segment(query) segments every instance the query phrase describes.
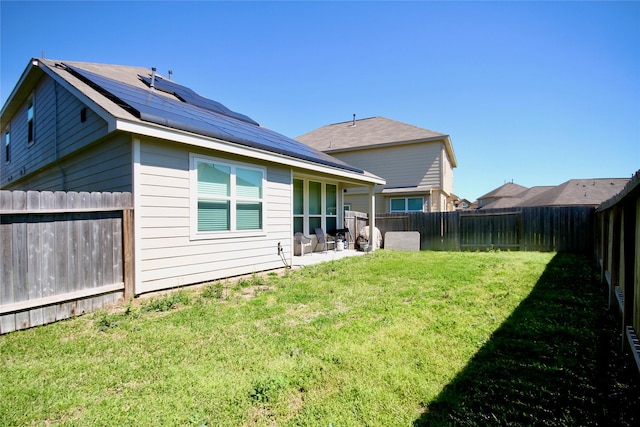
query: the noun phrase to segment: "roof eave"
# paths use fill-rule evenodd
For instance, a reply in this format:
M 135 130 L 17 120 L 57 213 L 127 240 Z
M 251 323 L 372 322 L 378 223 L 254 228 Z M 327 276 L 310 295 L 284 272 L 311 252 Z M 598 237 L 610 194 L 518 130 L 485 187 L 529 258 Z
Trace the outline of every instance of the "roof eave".
M 348 170 L 312 162 L 237 144 L 231 142 L 174 129 L 169 129 L 159 125 L 118 119 L 116 123 L 116 129 L 134 134 L 167 140 L 198 147 L 212 149 L 227 153 L 275 163 L 306 170 L 340 177 L 346 180 L 364 185 L 383 185 L 387 182 L 382 178 L 368 172 L 362 174 Z
M 382 148 L 401 145 L 405 145 L 443 141 L 448 145 L 447 151 L 448 151 L 452 157 L 453 153 L 450 140 L 448 135 L 443 135 L 427 138 L 416 139 L 410 140 L 396 141 L 358 146 L 346 147 L 334 149 L 324 149 L 320 151 L 328 154 L 344 152 L 359 151 L 365 149 L 371 149 Z
M 29 62 L 5 103 L 0 111 L 0 122 L 2 127 L 6 126 L 4 118 L 7 114 L 10 118 L 22 102 L 22 96 L 19 95 L 23 92 L 30 92 L 35 86 L 42 75 L 38 65 L 38 60 L 34 58 L 29 61 Z
M 453 148 L 450 137 L 447 135 L 445 139 L 445 148 L 449 157 L 451 164 L 452 168 L 453 168 L 457 167 L 457 160 L 455 156 Z

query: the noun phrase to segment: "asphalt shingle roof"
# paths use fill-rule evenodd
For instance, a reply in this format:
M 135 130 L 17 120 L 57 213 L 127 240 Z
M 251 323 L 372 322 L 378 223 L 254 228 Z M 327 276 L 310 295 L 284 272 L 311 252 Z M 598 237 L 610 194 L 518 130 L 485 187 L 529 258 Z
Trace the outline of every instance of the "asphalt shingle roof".
M 623 189 L 630 179 L 624 178 L 596 178 L 592 179 L 573 179 L 557 186 L 542 186 L 527 188 L 516 184 L 508 183 L 479 198 L 480 199 L 497 198 L 497 200 L 483 206 L 482 209 L 489 209 L 519 207 L 550 206 L 597 206 L 601 203 L 613 197 Z
M 326 125 L 297 137 L 297 140 L 324 152 L 328 152 L 383 145 L 422 141 L 432 139 L 446 139 L 447 135 L 383 117 L 360 119 L 352 121 Z

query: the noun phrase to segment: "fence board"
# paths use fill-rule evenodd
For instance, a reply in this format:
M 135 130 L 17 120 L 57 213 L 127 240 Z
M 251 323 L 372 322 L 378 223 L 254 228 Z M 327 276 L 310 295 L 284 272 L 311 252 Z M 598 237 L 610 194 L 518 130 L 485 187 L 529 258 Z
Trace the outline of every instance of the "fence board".
M 42 260 L 42 297 L 45 298 L 55 295 L 55 227 L 54 216 L 50 214 L 46 214 L 42 217 L 41 230 L 41 234 L 42 246 L 41 250 Z M 55 197 L 53 193 L 49 192 L 41 193 L 40 205 L 40 209 L 45 210 L 50 209 L 55 207 Z M 43 307 L 43 324 L 50 323 L 56 320 L 56 306 Z
M 28 299 L 28 282 L 22 278 L 27 278 L 27 226 L 26 222 L 27 217 L 23 215 L 18 218 L 19 220 L 14 226 L 12 231 L 13 240 L 12 244 L 13 250 L 13 288 L 14 302 L 24 301 Z M 12 207 L 15 209 L 22 210 L 26 209 L 26 193 L 20 192 L 14 193 Z M 30 318 L 29 313 L 16 313 L 16 329 L 24 329 L 30 326 L 29 322 Z
M 132 199 L 130 193 L 87 193 L 0 191 L 0 334 L 47 323 L 93 310 L 115 301 L 123 295 L 125 270 L 123 261 L 122 224 L 125 211 L 130 212 Z
M 38 217 L 29 216 L 27 223 L 27 272 L 28 300 L 38 299 L 42 297 L 42 264 L 41 223 Z M 27 194 L 27 210 L 32 211 L 39 211 L 40 207 L 40 194 L 30 190 Z M 30 326 L 37 326 L 43 324 L 43 313 L 41 308 L 29 310 L 29 322 Z
M 13 275 L 13 239 L 12 224 L 0 220 L 0 304 L 10 304 L 14 302 Z M 0 316 L 0 333 L 11 332 L 16 329 L 14 313 Z M 0 209 L 11 209 L 13 202 L 11 193 L 7 192 L 0 192 Z
M 69 268 L 69 255 L 70 247 L 69 243 L 72 238 L 69 231 L 70 225 L 70 221 L 56 221 L 54 227 L 56 236 L 55 241 L 55 250 L 56 254 L 68 254 L 64 257 L 60 256 L 56 257 L 55 268 L 55 272 L 56 294 L 64 294 L 71 291 L 69 283 L 70 279 Z M 75 309 L 75 302 L 65 302 L 59 304 L 56 308 L 56 320 L 66 319 L 72 316 Z M 54 193 L 54 205 L 56 209 L 66 209 L 68 206 L 68 198 L 66 192 L 58 191 Z
M 419 231 L 421 236 L 421 250 L 487 250 L 491 249 L 572 252 L 584 253 L 592 251 L 594 241 L 593 231 L 594 209 L 589 207 L 533 207 L 527 208 L 425 213 L 415 212 L 409 213 L 381 214 L 376 217 L 376 224 L 383 235 L 389 231 Z M 401 218 L 407 219 L 403 229 Z

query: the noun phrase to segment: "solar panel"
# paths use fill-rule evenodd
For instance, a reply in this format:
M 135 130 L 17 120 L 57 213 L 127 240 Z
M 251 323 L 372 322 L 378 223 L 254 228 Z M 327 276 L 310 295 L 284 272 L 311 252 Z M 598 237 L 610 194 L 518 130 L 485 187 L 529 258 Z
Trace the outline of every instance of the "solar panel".
M 189 88 L 168 80 L 163 79 L 162 77 L 156 76 L 154 79 L 154 88 L 174 95 L 178 97 L 183 101 L 192 105 L 196 106 L 218 113 L 258 126 L 259 124 L 245 115 L 231 110 L 219 102 L 203 97 Z M 151 86 L 151 78 L 143 76 L 138 77 L 149 86 Z
M 147 90 L 114 80 L 98 74 L 65 64 L 68 71 L 85 82 L 132 114 L 144 121 L 215 138 L 224 140 L 246 146 L 359 173 L 364 171 L 306 145 L 273 131 L 234 117 L 217 112 L 211 109 L 156 94 L 151 90 Z

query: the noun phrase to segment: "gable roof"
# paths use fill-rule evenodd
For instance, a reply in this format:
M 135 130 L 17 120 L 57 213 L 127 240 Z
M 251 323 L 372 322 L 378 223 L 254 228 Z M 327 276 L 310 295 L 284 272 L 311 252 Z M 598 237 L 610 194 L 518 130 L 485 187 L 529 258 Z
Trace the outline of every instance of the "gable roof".
M 531 188 L 521 187 L 525 189 L 515 195 L 502 197 L 499 192 L 494 201 L 488 204 L 482 206 L 483 209 L 487 209 L 508 208 L 522 206 L 531 206 L 528 201 L 551 189 L 556 188 L 553 186 L 537 186 Z
M 284 163 L 328 173 L 341 175 L 373 183 L 383 183 L 384 180 L 327 154 L 266 128 L 244 115 L 233 111 L 218 102 L 202 97 L 190 89 L 145 68 L 115 65 L 33 59 L 2 110 L 2 116 L 10 115 L 22 98 L 17 95 L 19 86 L 26 82 L 33 82 L 43 71 L 87 104 L 108 122 L 110 131 L 118 129 L 156 137 L 160 131 L 167 140 L 180 133 L 183 141 L 195 142 L 211 148 L 202 138 L 216 142 L 216 148 L 282 163 L 285 159 L 294 159 Z
M 326 153 L 336 153 L 344 151 L 349 151 L 367 148 L 372 148 L 431 141 L 442 141 L 445 146 L 453 167 L 457 166 L 455 157 L 449 135 L 440 133 L 383 117 L 373 117 L 326 125 L 297 137 L 296 140 Z
M 624 178 L 597 178 L 593 179 L 573 179 L 557 186 L 538 186 L 530 188 L 523 187 L 512 183 L 508 183 L 479 198 L 479 200 L 493 198 L 497 199 L 481 207 L 481 209 L 490 209 L 520 207 L 551 206 L 596 206 L 617 194 L 622 190 L 630 179 Z
M 596 206 L 614 196 L 622 190 L 629 180 L 628 178 L 598 178 L 594 179 L 572 179 L 537 196 L 528 200 L 526 206 L 560 206 L 581 205 Z
M 528 189 L 529 188 L 510 182 L 508 182 L 484 195 L 478 198 L 478 200 L 486 199 L 491 198 L 516 197 Z

